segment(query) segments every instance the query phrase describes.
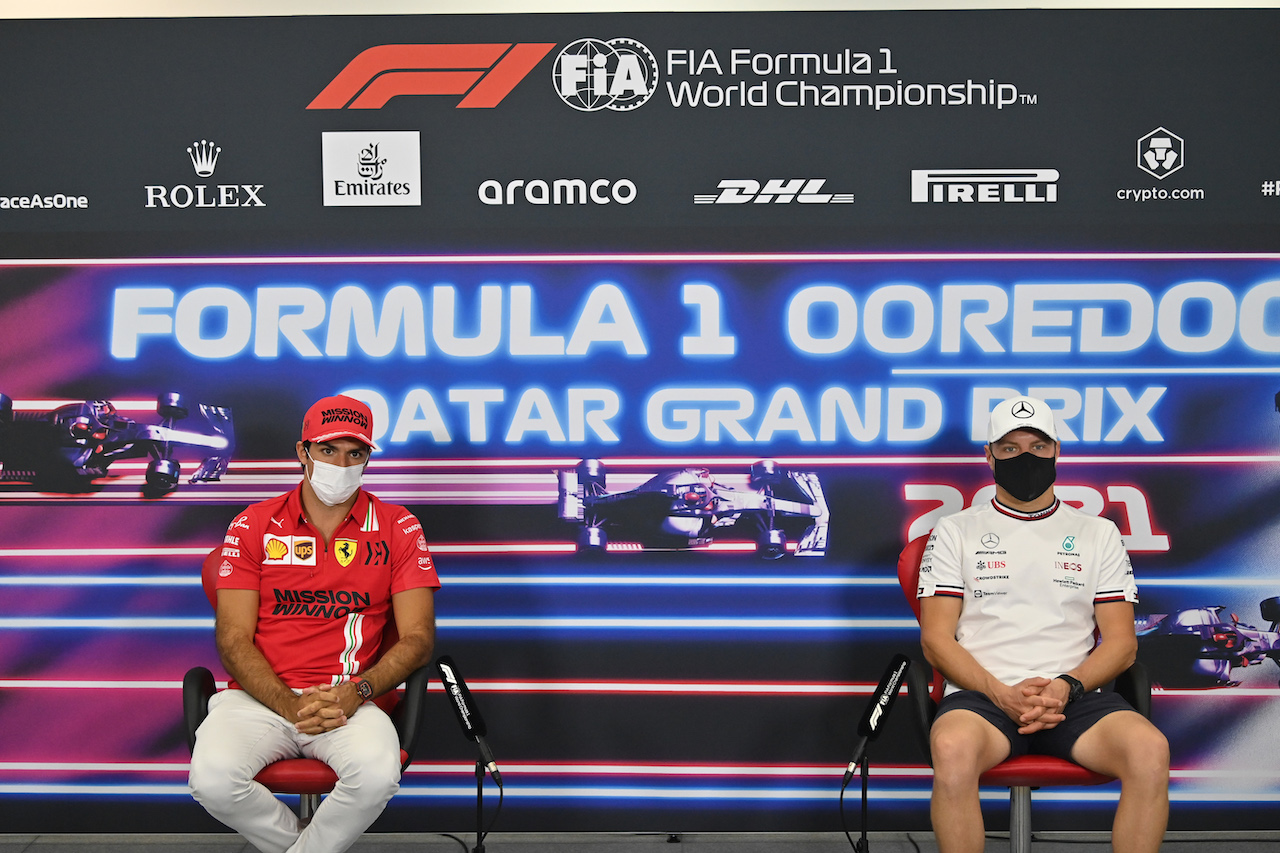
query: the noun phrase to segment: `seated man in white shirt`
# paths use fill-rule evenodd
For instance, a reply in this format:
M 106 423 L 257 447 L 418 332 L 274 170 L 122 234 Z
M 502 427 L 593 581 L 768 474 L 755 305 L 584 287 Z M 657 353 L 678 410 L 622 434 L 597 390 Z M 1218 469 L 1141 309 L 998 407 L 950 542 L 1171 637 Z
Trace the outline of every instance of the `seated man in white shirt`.
M 979 802 L 978 776 L 1007 758 L 1028 753 L 1056 755 L 1121 780 L 1121 795 L 1113 825 L 1112 846 L 1119 853 L 1157 853 L 1167 824 L 1169 748 L 1160 731 L 1116 694 L 1096 692 L 1134 662 L 1137 648 L 1133 610 L 1137 593 L 1129 560 L 1115 524 L 1059 502 L 1052 491 L 1060 447 L 1052 412 L 1042 400 L 1021 396 L 998 404 L 991 416 L 986 457 L 996 484 L 996 499 L 939 520 L 921 562 L 919 594 L 923 651 L 929 663 L 946 677 L 946 691 L 930 734 L 934 773 L 931 818 L 940 853 L 980 853 L 984 848 L 984 829 Z

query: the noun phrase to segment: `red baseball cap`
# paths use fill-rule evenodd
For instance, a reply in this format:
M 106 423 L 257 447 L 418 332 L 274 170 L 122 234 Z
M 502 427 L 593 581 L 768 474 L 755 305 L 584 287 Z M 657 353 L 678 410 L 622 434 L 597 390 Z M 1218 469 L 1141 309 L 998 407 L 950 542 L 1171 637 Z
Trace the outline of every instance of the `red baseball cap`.
M 302 441 L 321 442 L 343 437 L 355 439 L 369 446 L 371 450 L 379 450 L 371 438 L 373 420 L 370 408 L 364 403 L 352 397 L 339 395 L 324 398 L 313 404 L 306 413 L 302 423 L 301 437 Z

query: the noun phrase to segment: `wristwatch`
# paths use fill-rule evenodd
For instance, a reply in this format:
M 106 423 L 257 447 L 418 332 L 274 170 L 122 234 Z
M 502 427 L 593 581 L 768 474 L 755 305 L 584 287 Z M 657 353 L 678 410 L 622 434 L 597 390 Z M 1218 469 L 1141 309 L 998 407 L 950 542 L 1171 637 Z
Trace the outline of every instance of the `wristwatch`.
M 373 698 L 373 689 L 370 683 L 366 680 L 362 678 L 353 682 L 356 690 L 362 700 L 369 700 Z M 1076 682 L 1077 686 L 1080 683 Z
M 1066 674 L 1062 674 L 1056 677 L 1067 683 L 1069 687 L 1069 693 L 1065 704 L 1069 704 L 1081 698 L 1084 694 L 1084 688 L 1082 682 L 1070 675 Z

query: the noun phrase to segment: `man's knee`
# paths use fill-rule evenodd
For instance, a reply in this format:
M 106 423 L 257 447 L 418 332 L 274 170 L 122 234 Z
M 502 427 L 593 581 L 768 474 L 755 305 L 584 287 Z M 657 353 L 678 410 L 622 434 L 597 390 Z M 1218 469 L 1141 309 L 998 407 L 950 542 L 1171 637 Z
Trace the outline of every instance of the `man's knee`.
M 954 783 L 976 782 L 983 769 L 982 764 L 982 752 L 979 740 L 963 728 L 949 727 L 935 728 L 931 735 L 931 751 L 935 780 Z
M 203 804 L 232 804 L 248 794 L 250 779 L 234 762 L 228 761 L 225 752 L 213 748 L 205 750 L 197 748 L 192 757 L 189 776 L 189 785 L 193 799 Z
M 370 806 L 385 804 L 399 789 L 401 774 L 398 750 L 392 755 L 385 750 L 377 750 L 353 758 L 339 774 L 339 784 L 349 789 L 353 797 L 362 803 Z
M 1167 739 L 1155 726 L 1149 724 L 1138 728 L 1127 741 L 1125 747 L 1125 772 L 1122 777 L 1157 785 L 1163 784 L 1167 785 L 1169 775 L 1170 751 Z
M 1167 786 L 1169 772 L 1170 754 L 1168 742 L 1163 733 L 1147 720 L 1136 713 L 1119 713 L 1106 716 L 1081 737 L 1072 753 L 1073 759 L 1092 768 L 1120 778 L 1126 784 L 1137 784 L 1154 789 Z

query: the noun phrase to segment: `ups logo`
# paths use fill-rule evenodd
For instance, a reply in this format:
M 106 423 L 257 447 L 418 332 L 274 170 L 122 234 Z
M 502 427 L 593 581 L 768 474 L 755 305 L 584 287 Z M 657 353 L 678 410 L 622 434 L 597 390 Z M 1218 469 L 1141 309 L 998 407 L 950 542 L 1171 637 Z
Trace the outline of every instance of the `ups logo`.
M 293 552 L 296 559 L 300 561 L 306 561 L 310 560 L 314 553 L 314 542 L 309 540 L 303 540 L 301 541 L 296 541 L 293 548 Z

